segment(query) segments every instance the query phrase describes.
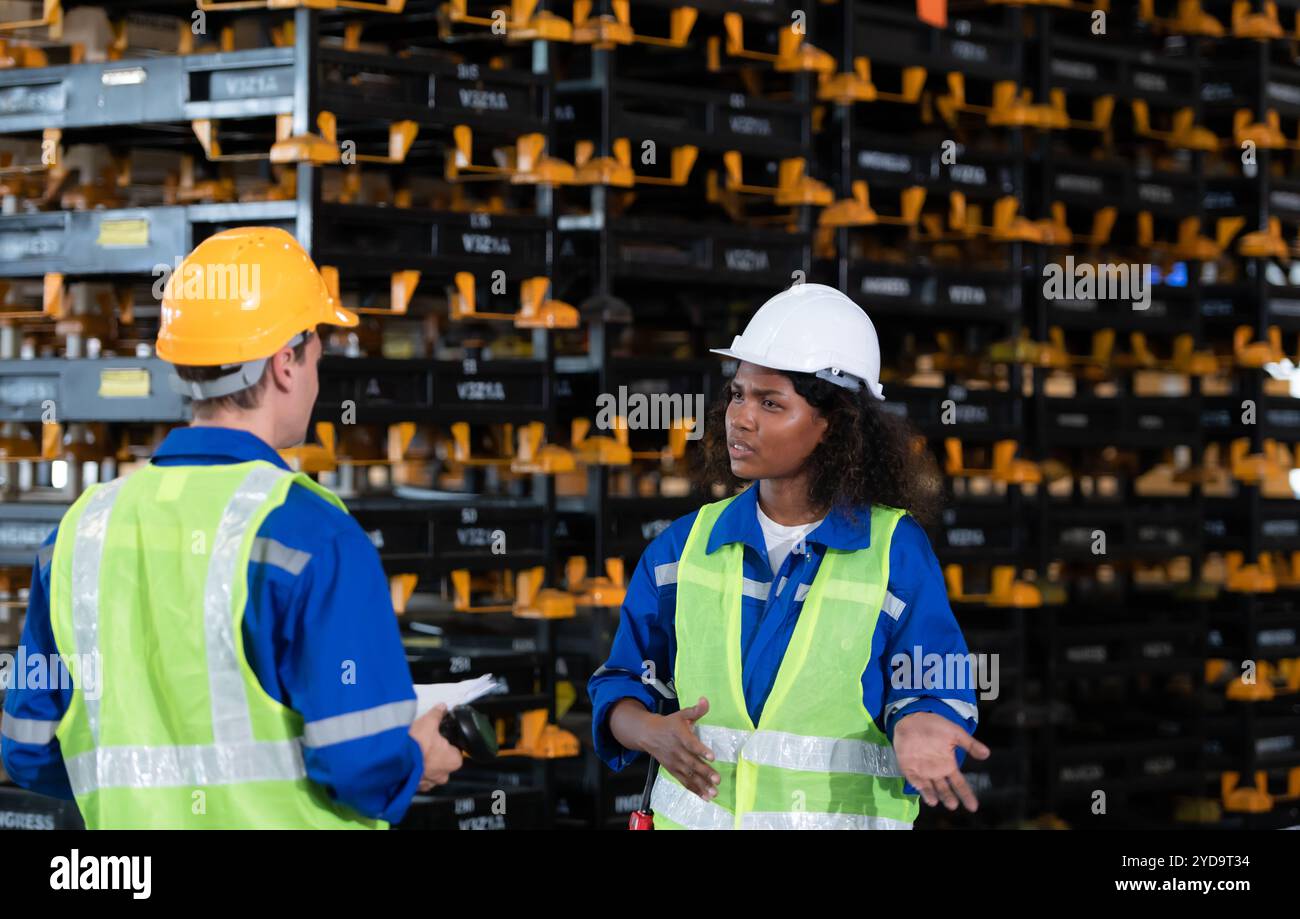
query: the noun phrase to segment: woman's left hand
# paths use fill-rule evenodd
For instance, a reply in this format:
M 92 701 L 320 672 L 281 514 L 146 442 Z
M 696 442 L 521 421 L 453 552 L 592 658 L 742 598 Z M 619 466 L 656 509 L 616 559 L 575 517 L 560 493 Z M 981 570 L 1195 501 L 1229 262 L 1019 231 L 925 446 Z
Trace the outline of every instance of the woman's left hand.
M 983 761 L 990 755 L 990 749 L 952 721 L 932 712 L 918 712 L 901 718 L 894 727 L 893 744 L 900 769 L 903 775 L 919 792 L 927 805 L 936 806 L 940 799 L 949 810 L 956 810 L 959 802 L 972 812 L 978 808 L 978 802 L 957 765 L 955 751 L 960 746 L 970 756 Z

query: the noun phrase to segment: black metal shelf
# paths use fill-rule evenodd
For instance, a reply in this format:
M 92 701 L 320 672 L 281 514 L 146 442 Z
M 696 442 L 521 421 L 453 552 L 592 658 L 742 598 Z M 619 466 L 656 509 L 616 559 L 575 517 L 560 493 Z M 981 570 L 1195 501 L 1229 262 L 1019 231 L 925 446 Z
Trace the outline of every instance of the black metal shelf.
M 808 234 L 657 217 L 620 217 L 588 219 L 560 217 L 559 268 L 571 270 L 592 265 L 604 249 L 608 254 L 609 270 L 614 280 L 664 284 L 738 285 L 768 289 L 774 286 L 788 286 L 797 271 L 807 272 L 811 242 Z
M 348 500 L 349 510 L 377 547 L 384 566 L 391 573 L 419 574 L 422 579 L 438 579 L 459 568 L 474 571 L 500 570 L 504 556 L 493 547 L 507 546 L 509 566 L 520 569 L 546 564 L 545 535 L 548 528 L 544 505 L 531 500 L 470 496 L 444 501 L 416 501 L 394 497 L 364 496 Z
M 105 421 L 110 422 L 172 422 L 188 420 L 188 410 L 180 395 L 172 390 L 168 381 L 172 374 L 171 366 L 155 358 L 102 357 L 95 359 L 74 360 L 51 358 L 0 361 L 0 420 L 33 423 L 46 420 L 54 408 L 53 416 L 59 423 Z
M 846 272 L 848 283 L 846 292 L 881 315 L 930 317 L 1007 325 L 1019 321 L 1021 312 L 1020 283 L 1014 272 L 940 266 L 929 267 L 916 264 L 878 264 L 857 260 L 847 260 Z
M 546 274 L 551 229 L 545 217 L 444 211 L 323 202 L 271 201 L 52 212 L 0 216 L 0 276 L 33 277 L 55 272 L 80 281 L 129 275 L 158 277 L 160 265 L 171 270 L 176 252 L 186 252 L 207 236 L 230 227 L 253 224 L 277 226 L 293 232 L 300 221 L 314 219 L 317 229 L 315 261 L 338 268 L 345 282 L 359 275 L 369 277 L 400 270 L 418 270 L 435 279 L 448 279 L 461 270 L 485 274 L 493 270 L 505 270 L 512 279 Z
M 321 390 L 313 416 L 319 420 L 337 420 L 348 406 L 363 406 L 368 423 L 392 423 L 403 421 L 451 423 L 461 421 L 480 423 L 522 422 L 547 419 L 550 408 L 550 372 L 546 361 L 525 359 L 480 360 L 473 358 L 444 360 L 326 357 L 321 361 Z
M 23 68 L 0 72 L 0 134 L 15 135 L 57 127 L 65 131 L 65 142 L 98 138 L 121 144 L 125 127 L 149 136 L 148 128 L 182 124 L 204 119 L 244 119 L 293 113 L 303 93 L 317 93 L 317 108 L 335 113 L 341 132 L 402 120 L 414 121 L 424 130 L 446 131 L 460 123 L 501 136 L 515 136 L 544 128 L 544 90 L 533 74 L 498 70 L 430 55 L 388 56 L 324 47 L 313 49 L 309 68 L 302 47 L 275 47 L 196 55 L 168 56 L 42 68 Z M 179 134 L 165 131 L 157 137 L 173 147 Z M 302 84 L 310 73 L 318 74 L 318 84 L 308 88 Z M 81 135 L 77 132 L 116 127 L 117 132 Z

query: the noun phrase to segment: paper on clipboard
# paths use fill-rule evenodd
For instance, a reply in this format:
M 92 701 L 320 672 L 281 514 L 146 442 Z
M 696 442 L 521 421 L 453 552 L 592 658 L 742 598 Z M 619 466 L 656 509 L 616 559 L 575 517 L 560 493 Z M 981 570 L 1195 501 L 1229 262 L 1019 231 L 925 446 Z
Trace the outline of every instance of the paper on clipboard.
M 491 674 L 486 674 L 476 678 L 453 683 L 415 684 L 417 699 L 417 719 L 438 704 L 445 704 L 449 710 L 458 705 L 468 704 L 498 690 L 497 682 Z

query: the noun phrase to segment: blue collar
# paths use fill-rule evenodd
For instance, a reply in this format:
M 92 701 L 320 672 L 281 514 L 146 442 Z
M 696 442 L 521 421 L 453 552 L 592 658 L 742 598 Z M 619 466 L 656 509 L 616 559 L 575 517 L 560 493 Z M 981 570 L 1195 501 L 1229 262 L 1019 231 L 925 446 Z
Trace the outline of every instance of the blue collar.
M 721 512 L 710 533 L 706 551 L 710 553 L 723 544 L 741 541 L 766 558 L 766 544 L 758 518 L 758 486 L 753 484 L 740 494 Z M 852 522 L 838 507 L 831 510 L 821 524 L 809 533 L 805 539 L 805 543 L 821 545 L 826 548 L 848 551 L 864 549 L 870 545 L 870 513 L 868 508 L 860 509 L 857 523 Z
M 287 471 L 290 467 L 272 447 L 255 435 L 245 431 L 227 428 L 201 426 L 197 427 L 180 427 L 170 431 L 153 456 L 153 460 L 169 460 L 162 465 L 191 465 L 232 464 L 260 460 L 268 461 Z

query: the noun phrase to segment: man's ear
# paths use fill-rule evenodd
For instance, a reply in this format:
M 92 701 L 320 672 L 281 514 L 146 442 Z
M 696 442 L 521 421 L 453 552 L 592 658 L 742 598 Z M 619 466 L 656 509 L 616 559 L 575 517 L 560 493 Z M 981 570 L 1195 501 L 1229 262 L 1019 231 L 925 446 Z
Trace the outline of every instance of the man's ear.
M 266 372 L 271 375 L 270 383 L 282 391 L 287 392 L 290 387 L 292 375 L 295 370 L 293 348 L 284 347 L 271 356 Z

